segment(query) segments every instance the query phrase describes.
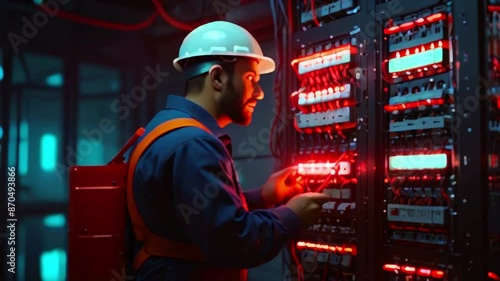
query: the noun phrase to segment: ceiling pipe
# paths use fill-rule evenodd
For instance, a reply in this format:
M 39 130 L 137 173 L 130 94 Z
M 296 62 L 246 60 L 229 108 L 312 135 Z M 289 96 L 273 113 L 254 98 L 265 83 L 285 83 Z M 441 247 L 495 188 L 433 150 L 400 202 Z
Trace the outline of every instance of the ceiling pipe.
M 241 4 L 231 8 L 226 12 L 225 16 L 225 20 L 240 25 L 250 31 L 265 28 L 273 27 L 273 19 L 269 1 L 255 1 L 250 3 L 245 4 Z
M 225 4 L 217 8 L 211 7 L 212 13 L 207 17 L 215 20 L 225 20 L 240 25 L 251 32 L 257 40 L 265 40 L 273 38 L 273 21 L 270 2 L 261 0 L 256 1 L 250 0 L 240 0 L 239 4 L 235 6 L 231 6 L 229 1 L 223 1 Z M 187 35 L 187 31 L 179 30 L 163 22 L 152 27 L 148 30 L 148 34 L 155 38 L 155 41 L 161 42 L 165 42 L 167 37 L 169 41 L 174 37 Z M 193 21 L 201 23 L 208 18 L 197 18 L 195 15 L 202 11 L 193 12 L 192 7 L 190 12 L 186 13 L 194 4 L 194 0 L 184 0 L 183 4 L 179 5 L 170 11 L 170 15 L 175 18 L 184 22 L 192 24 Z

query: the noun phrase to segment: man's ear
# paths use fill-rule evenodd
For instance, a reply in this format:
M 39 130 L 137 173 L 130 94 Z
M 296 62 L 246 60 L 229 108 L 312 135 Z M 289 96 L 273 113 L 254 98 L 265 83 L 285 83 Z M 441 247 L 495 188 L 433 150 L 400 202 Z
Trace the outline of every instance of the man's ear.
M 223 74 L 222 67 L 219 65 L 214 65 L 210 68 L 209 73 L 209 75 L 212 87 L 217 91 L 222 91 L 222 85 L 223 87 L 222 80 L 222 72 Z

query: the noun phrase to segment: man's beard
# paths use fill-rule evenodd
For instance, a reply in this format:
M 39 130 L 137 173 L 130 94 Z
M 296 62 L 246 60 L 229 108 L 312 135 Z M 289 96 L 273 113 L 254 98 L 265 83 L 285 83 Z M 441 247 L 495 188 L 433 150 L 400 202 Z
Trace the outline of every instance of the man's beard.
M 235 123 L 241 125 L 249 125 L 251 121 L 251 117 L 245 114 L 246 103 L 243 102 L 242 98 L 243 94 L 236 90 L 233 80 L 231 78 L 231 83 L 228 84 L 228 88 L 223 94 L 220 104 L 222 111 Z

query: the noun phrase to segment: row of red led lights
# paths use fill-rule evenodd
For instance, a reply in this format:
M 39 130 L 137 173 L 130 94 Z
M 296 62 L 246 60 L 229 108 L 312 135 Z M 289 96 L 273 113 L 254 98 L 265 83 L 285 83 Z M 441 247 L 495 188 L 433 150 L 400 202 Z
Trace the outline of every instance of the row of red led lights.
M 330 87 L 326 89 L 321 90 L 311 91 L 307 93 L 303 92 L 298 92 L 294 95 L 298 95 L 300 99 L 301 98 L 309 98 L 316 97 L 324 95 L 338 93 L 338 92 L 342 92 L 345 90 L 345 86 L 338 86 L 334 87 Z
M 302 249 L 300 248 L 305 248 L 313 250 L 322 250 L 343 254 L 349 254 L 354 256 L 357 254 L 357 250 L 355 245 L 351 245 L 333 246 L 330 245 L 313 243 L 300 241 L 296 243 L 297 247 L 297 248 Z
M 442 13 L 436 13 L 438 14 L 431 15 L 424 18 L 420 18 L 414 21 L 405 23 L 395 26 L 389 27 L 384 29 L 384 34 L 388 35 L 409 30 L 415 27 L 416 27 L 428 24 L 442 20 L 446 19 L 446 15 Z
M 400 58 L 417 54 L 421 53 L 438 48 L 450 49 L 449 48 L 449 41 L 438 40 L 430 43 L 424 44 L 409 48 L 404 51 L 398 51 L 390 53 L 389 58 L 389 59 Z
M 401 272 L 410 275 L 415 275 L 415 274 L 419 276 L 430 277 L 438 279 L 442 279 L 445 275 L 445 272 L 441 270 L 432 269 L 426 268 L 418 268 L 411 266 L 405 265 L 407 266 L 402 266 L 395 264 L 385 264 L 383 267 L 384 270 L 390 272 L 398 274 Z
M 390 105 L 386 105 L 384 106 L 384 110 L 388 112 L 401 111 L 408 109 L 418 108 L 419 107 L 424 106 L 428 106 L 443 105 L 444 103 L 444 99 L 442 98 L 438 98 L 436 99 L 429 99 L 418 101 L 405 103 Z
M 408 275 L 415 275 L 426 277 L 431 277 L 437 279 L 442 279 L 445 275 L 444 271 L 440 270 L 425 268 L 418 268 L 411 266 L 400 266 L 396 264 L 385 264 L 383 267 L 384 270 L 393 273 L 399 274 L 400 272 L 404 273 Z M 496 274 L 492 272 L 488 272 L 488 278 L 498 281 L 500 280 L 500 277 Z
M 326 56 L 328 58 L 341 52 L 349 50 L 350 54 L 353 55 L 357 54 L 357 48 L 348 44 L 341 46 L 328 50 L 319 52 L 292 60 L 291 65 L 295 69 L 297 70 L 298 64 L 310 61 L 311 64 L 315 64 L 317 62 L 316 59 L 320 59 L 324 60 Z

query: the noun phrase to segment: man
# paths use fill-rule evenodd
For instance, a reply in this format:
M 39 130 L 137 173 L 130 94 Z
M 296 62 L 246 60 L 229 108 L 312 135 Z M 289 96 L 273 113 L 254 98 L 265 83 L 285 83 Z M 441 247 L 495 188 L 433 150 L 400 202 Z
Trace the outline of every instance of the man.
M 267 262 L 278 254 L 286 240 L 297 234 L 300 226 L 307 226 L 317 221 L 323 203 L 329 199 L 326 195 L 310 193 L 295 195 L 303 190 L 293 179 L 294 168 L 285 169 L 272 175 L 263 187 L 249 192 L 243 192 L 239 184 L 231 154 L 231 144 L 229 136 L 221 129 L 231 123 L 246 125 L 250 124 L 255 107 L 264 95 L 258 83 L 261 74 L 272 72 L 275 66 L 273 60 L 263 56 L 260 46 L 248 31 L 232 23 L 217 21 L 198 27 L 186 37 L 174 62 L 175 67 L 182 72 L 186 83 L 185 96 L 169 96 L 165 108 L 156 115 L 146 127 L 146 135 L 161 123 L 177 118 L 194 118 L 208 128 L 209 132 L 196 127 L 185 127 L 170 132 L 156 140 L 145 152 L 137 165 L 134 175 L 134 198 L 139 212 L 147 228 L 156 235 L 181 243 L 174 254 L 150 254 L 137 270 L 137 280 L 157 281 L 196 280 L 246 280 L 246 269 Z M 286 205 L 274 207 L 284 201 Z

